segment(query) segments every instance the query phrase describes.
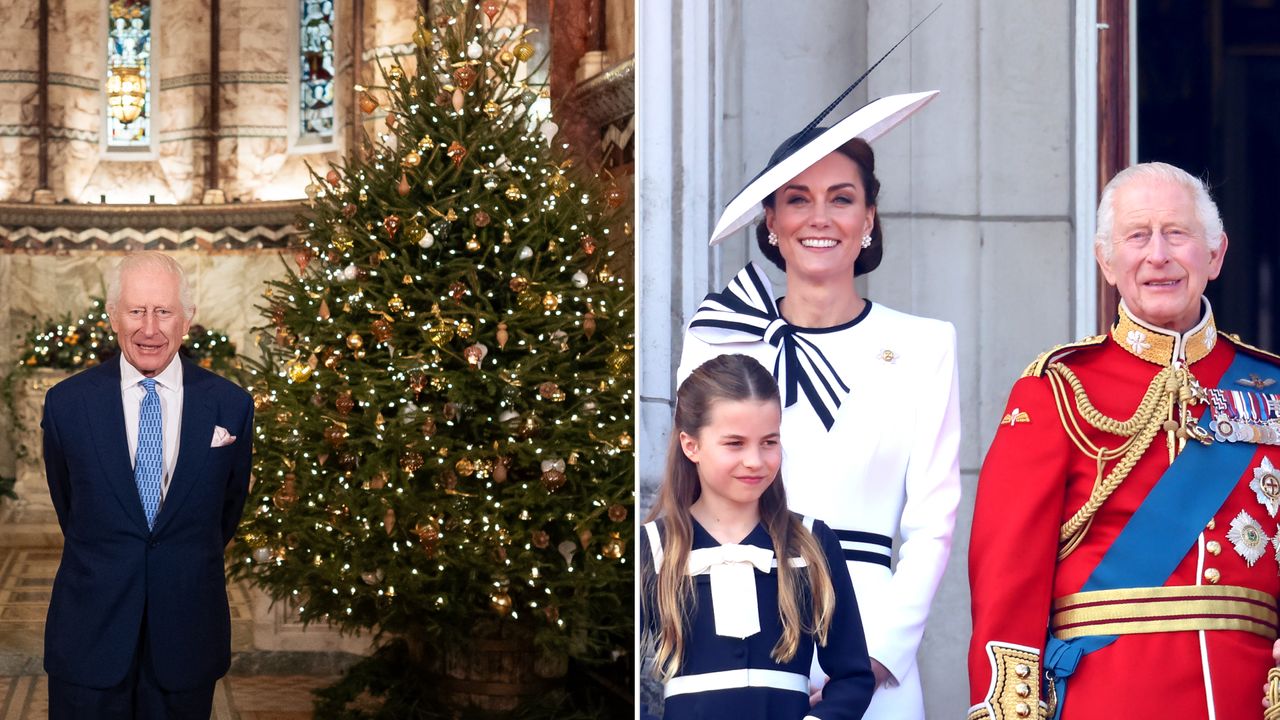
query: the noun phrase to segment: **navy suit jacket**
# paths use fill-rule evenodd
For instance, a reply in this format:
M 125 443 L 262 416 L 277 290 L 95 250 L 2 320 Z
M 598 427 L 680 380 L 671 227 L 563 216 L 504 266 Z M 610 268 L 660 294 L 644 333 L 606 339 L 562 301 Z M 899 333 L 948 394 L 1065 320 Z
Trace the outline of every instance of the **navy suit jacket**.
M 152 530 L 148 530 L 129 455 L 120 385 L 119 357 L 61 381 L 47 393 L 42 423 L 44 457 L 50 492 L 65 541 L 47 618 L 44 667 L 51 676 L 79 685 L 106 689 L 122 683 L 138 649 L 144 618 L 156 679 L 166 691 L 192 690 L 211 683 L 226 673 L 230 663 L 230 620 L 224 571 L 224 551 L 238 524 L 248 492 L 253 432 L 253 406 L 249 395 L 235 384 L 184 360 L 184 386 L 179 453 L 168 491 Z M 215 425 L 237 437 L 231 445 L 211 449 Z

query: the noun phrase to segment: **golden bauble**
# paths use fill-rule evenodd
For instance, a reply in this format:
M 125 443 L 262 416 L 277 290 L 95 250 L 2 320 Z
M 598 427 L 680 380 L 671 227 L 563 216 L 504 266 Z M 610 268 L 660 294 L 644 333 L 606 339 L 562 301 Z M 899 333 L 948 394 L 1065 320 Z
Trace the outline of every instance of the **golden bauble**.
M 346 338 L 346 343 L 349 348 L 354 350 L 363 347 L 363 340 L 361 336 L 353 333 Z
M 455 331 L 454 325 L 442 319 L 438 319 L 427 327 L 427 333 L 428 340 L 437 347 L 441 347 L 448 343 L 454 337 Z
M 464 457 L 455 463 L 455 471 L 461 476 L 468 477 L 476 473 L 476 465 L 473 460 Z
M 626 367 L 631 355 L 618 349 L 606 357 L 606 363 L 610 370 L 615 374 L 620 374 Z
M 294 383 L 302 383 L 309 379 L 312 374 L 313 369 L 308 363 L 300 361 L 295 361 L 289 365 L 287 372 L 290 381 Z
M 373 321 L 372 326 L 372 333 L 376 341 L 380 343 L 385 343 L 391 339 L 392 335 L 392 327 L 390 323 L 384 319 L 379 318 Z
M 514 184 L 509 184 L 505 191 L 505 196 L 510 200 L 514 201 L 520 199 L 522 194 L 521 190 Z
M 391 65 L 387 70 L 387 79 L 393 82 L 396 82 L 402 79 L 404 75 L 402 68 L 398 65 Z
M 625 553 L 625 543 L 621 538 L 619 532 L 613 532 L 607 542 L 602 547 L 601 554 L 605 557 L 616 560 L 622 558 Z
M 409 168 L 418 166 L 421 162 L 421 155 L 415 150 L 410 150 L 401 161 L 402 166 Z
M 485 102 L 483 106 L 483 111 L 487 117 L 491 119 L 496 118 L 498 114 L 500 114 L 501 110 L 500 106 L 491 100 Z
M 403 301 L 398 294 L 394 294 L 388 301 L 388 308 L 390 312 L 397 313 L 403 310 L 404 306 Z
M 402 453 L 399 462 L 400 468 L 407 473 L 413 473 L 420 469 L 424 463 L 424 459 L 421 453 L 410 450 Z
M 510 595 L 504 591 L 499 591 L 491 596 L 491 609 L 500 616 L 505 617 L 511 613 L 513 606 L 513 601 Z
M 547 311 L 555 311 L 558 307 L 560 300 L 553 292 L 547 292 L 543 297 L 541 301 L 543 308 Z
M 529 43 L 525 41 L 522 41 L 513 48 L 513 53 L 516 58 L 522 62 L 526 62 L 533 56 L 534 50 L 533 46 Z
M 474 332 L 474 327 L 469 320 L 463 319 L 457 323 L 456 330 L 458 337 L 465 339 L 470 338 Z

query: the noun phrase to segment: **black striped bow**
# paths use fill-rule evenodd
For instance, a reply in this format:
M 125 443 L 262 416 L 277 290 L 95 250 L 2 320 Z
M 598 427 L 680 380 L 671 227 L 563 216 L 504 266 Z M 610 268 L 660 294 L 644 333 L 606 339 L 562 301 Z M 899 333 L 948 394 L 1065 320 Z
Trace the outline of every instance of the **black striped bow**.
M 828 431 L 834 423 L 834 414 L 850 390 L 818 347 L 781 317 L 768 282 L 763 273 L 755 263 L 748 263 L 722 291 L 708 294 L 694 315 L 688 331 L 700 340 L 713 344 L 762 340 L 779 349 L 772 372 L 783 393 L 784 408 L 796 404 L 801 390 Z

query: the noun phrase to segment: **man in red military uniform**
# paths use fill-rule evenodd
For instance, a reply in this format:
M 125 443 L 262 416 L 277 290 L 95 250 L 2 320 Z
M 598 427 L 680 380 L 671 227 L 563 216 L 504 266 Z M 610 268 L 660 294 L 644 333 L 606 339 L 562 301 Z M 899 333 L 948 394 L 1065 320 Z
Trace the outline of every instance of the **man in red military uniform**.
M 1225 720 L 1263 717 L 1260 689 L 1274 663 L 1280 573 L 1280 359 L 1219 333 L 1203 289 L 1219 273 L 1228 243 L 1216 208 L 1202 182 L 1172 166 L 1150 162 L 1118 173 L 1101 195 L 1095 251 L 1102 272 L 1122 297 L 1118 320 L 1108 334 L 1051 350 L 1035 361 L 1015 385 L 980 474 L 970 550 L 973 629 L 969 660 L 972 706 L 968 718 L 1214 718 Z

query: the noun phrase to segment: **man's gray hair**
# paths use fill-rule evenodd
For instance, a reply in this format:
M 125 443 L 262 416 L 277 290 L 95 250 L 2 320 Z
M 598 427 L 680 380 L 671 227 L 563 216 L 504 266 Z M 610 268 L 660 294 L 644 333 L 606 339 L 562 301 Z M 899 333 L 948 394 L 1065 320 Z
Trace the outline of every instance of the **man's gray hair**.
M 125 255 L 108 273 L 106 307 L 108 313 L 112 313 L 120 297 L 122 276 L 127 272 L 138 270 L 145 270 L 167 272 L 175 276 L 178 281 L 179 297 L 185 317 L 189 321 L 193 316 L 196 309 L 190 286 L 183 268 L 171 257 L 158 251 L 143 251 Z
M 1097 230 L 1095 236 L 1095 245 L 1101 252 L 1104 259 L 1109 261 L 1113 251 L 1112 235 L 1114 220 L 1114 194 L 1121 188 L 1136 180 L 1156 180 L 1174 183 L 1186 188 L 1193 195 L 1195 216 L 1205 234 L 1204 238 L 1210 250 L 1216 250 L 1221 246 L 1223 227 L 1219 211 L 1210 194 L 1206 185 L 1202 180 L 1175 166 L 1160 162 L 1151 162 L 1133 165 L 1116 174 L 1105 186 L 1101 195 L 1097 215 Z

